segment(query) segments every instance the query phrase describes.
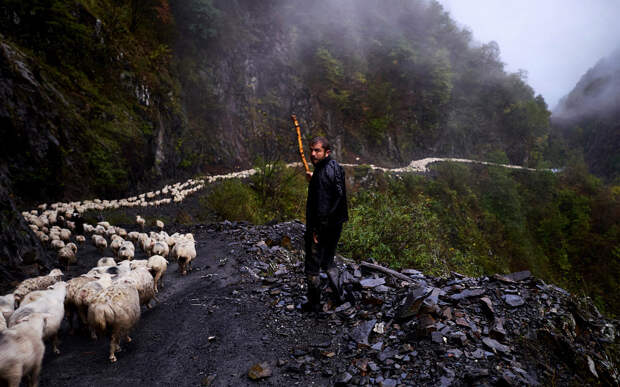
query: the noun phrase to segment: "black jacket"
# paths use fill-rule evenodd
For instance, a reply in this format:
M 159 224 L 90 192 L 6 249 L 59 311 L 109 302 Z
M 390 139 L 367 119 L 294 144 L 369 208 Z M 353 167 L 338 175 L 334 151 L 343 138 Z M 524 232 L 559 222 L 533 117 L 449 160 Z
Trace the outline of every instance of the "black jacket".
M 306 211 L 306 230 L 320 233 L 331 227 L 339 225 L 348 220 L 348 215 L 344 169 L 334 160 L 328 156 L 316 165 L 311 179 L 309 184 Z

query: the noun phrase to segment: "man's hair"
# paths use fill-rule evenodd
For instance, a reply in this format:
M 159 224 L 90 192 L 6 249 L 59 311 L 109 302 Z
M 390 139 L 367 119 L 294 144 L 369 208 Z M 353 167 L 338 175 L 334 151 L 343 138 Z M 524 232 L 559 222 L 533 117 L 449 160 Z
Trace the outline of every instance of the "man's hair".
M 316 136 L 312 140 L 311 139 L 310 146 L 316 145 L 314 144 L 320 143 L 322 147 L 323 147 L 325 151 L 331 150 L 331 146 L 329 142 L 325 137 L 321 136 Z

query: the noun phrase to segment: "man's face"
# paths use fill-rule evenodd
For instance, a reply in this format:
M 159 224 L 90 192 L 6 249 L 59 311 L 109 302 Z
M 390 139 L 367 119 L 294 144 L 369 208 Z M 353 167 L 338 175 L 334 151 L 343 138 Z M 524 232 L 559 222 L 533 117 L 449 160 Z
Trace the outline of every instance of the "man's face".
M 323 144 L 319 142 L 318 143 L 311 145 L 310 149 L 311 151 L 311 160 L 312 164 L 316 166 L 319 162 L 326 158 L 330 153 L 330 151 L 323 148 Z

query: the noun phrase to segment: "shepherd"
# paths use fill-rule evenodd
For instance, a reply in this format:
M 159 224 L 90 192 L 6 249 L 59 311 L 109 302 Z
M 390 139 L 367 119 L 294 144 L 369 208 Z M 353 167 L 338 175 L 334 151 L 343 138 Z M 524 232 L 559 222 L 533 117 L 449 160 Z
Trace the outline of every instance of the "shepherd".
M 314 137 L 310 143 L 311 161 L 314 167 L 314 172 L 306 171 L 306 177 L 309 182 L 306 210 L 305 253 L 305 271 L 307 283 L 307 302 L 302 305 L 302 310 L 308 312 L 321 312 L 321 293 L 320 272 L 322 268 L 326 273 L 335 303 L 339 305 L 345 302 L 345 296 L 338 268 L 334 262 L 334 256 L 344 223 L 348 220 L 347 200 L 344 169 L 331 156 L 331 147 L 329 141 L 324 137 Z

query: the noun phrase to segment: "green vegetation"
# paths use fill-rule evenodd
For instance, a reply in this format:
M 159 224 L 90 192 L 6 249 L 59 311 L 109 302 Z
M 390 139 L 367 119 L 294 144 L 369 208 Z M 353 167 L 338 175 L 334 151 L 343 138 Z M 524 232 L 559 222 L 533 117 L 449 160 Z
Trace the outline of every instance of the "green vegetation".
M 355 182 L 349 188 L 350 220 L 344 227 L 339 253 L 357 260 L 374 259 L 393 268 L 413 267 L 433 275 L 445 275 L 453 271 L 473 276 L 528 270 L 540 278 L 563 287 L 577 294 L 590 296 L 601 309 L 610 316 L 619 315 L 618 279 L 620 275 L 620 188 L 605 186 L 596 178 L 586 172 L 584 166 L 575 165 L 562 173 L 520 171 L 505 168 L 453 163 L 439 163 L 434 166 L 431 178 L 418 175 L 375 175 L 365 166 L 348 172 Z M 300 174 L 277 165 L 262 165 L 260 172 L 246 181 L 230 180 L 222 182 L 201 199 L 204 209 L 221 219 L 240 220 L 263 223 L 273 220 L 304 219 L 306 183 Z
M 452 163 L 440 163 L 435 166 L 432 179 L 412 175 L 388 177 L 385 182 L 376 185 L 371 192 L 363 189 L 352 195 L 351 219 L 343 234 L 342 252 L 357 259 L 373 258 L 394 267 L 415 267 L 431 274 L 444 274 L 455 271 L 470 275 L 502 273 L 529 269 L 537 276 L 581 295 L 591 296 L 599 307 L 609 315 L 618 315 L 620 264 L 618 254 L 620 250 L 620 198 L 618 188 L 604 186 L 598 179 L 584 172 L 584 167 L 575 166 L 558 175 L 547 172 L 525 172 L 496 167 L 469 166 Z
M 256 166 L 258 172 L 245 181 L 241 181 L 236 179 L 219 182 L 207 195 L 200 198 L 203 213 L 202 218 L 207 220 L 210 214 L 214 214 L 219 219 L 227 219 L 233 221 L 245 220 L 258 224 L 274 221 L 282 221 L 296 218 L 303 219 L 305 215 L 305 202 L 307 193 L 305 179 L 299 172 L 288 168 L 281 162 L 269 163 L 259 159 Z

